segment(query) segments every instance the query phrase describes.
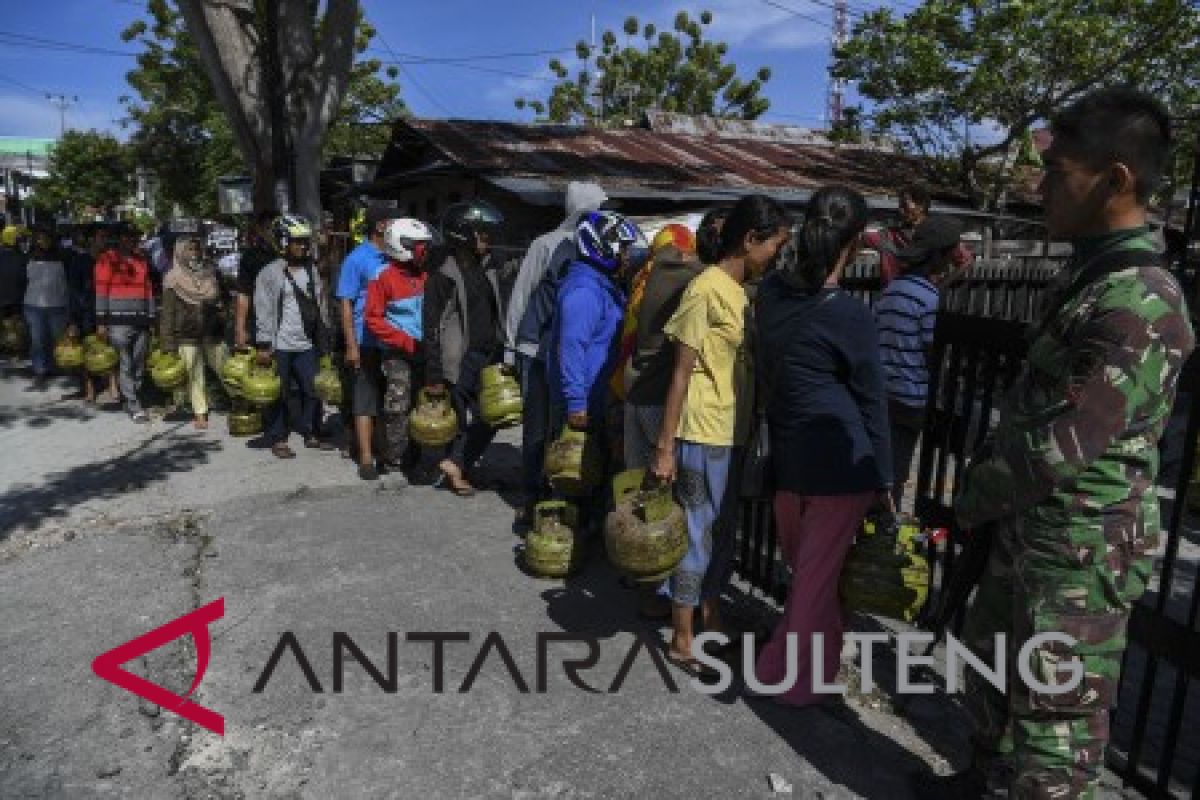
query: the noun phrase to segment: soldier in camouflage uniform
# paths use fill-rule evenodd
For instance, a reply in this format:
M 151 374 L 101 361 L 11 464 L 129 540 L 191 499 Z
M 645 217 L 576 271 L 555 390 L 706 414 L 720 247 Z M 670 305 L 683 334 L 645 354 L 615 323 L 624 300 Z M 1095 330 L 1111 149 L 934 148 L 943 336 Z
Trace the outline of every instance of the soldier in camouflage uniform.
M 1040 320 L 1034 325 L 1027 363 L 1001 405 L 999 424 L 985 449 L 971 460 L 954 507 L 964 530 L 992 524 L 994 535 L 988 565 L 967 618 L 963 641 L 989 663 L 995 663 L 993 633 L 1005 633 L 1008 694 L 1000 693 L 968 669 L 967 701 L 975 721 L 975 762 L 969 771 L 941 779 L 919 778 L 918 797 L 1095 797 L 1116 692 L 1129 613 L 1150 579 L 1160 523 L 1154 485 L 1159 466 L 1157 444 L 1169 417 L 1179 375 L 1195 341 L 1178 283 L 1160 267 L 1146 223 L 1145 206 L 1162 173 L 1168 148 L 1169 118 L 1158 102 L 1130 89 L 1096 91 L 1056 116 L 1041 187 L 1050 236 L 1074 243 L 1074 255 L 1049 289 Z M 1052 695 L 1025 685 L 1015 663 L 1021 647 L 1032 635 L 1060 632 L 1076 640 L 1074 647 L 1052 642 L 1031 651 L 1029 670 L 1043 685 L 1068 683 L 1067 663 L 1079 660 L 1085 674 L 1074 690 Z

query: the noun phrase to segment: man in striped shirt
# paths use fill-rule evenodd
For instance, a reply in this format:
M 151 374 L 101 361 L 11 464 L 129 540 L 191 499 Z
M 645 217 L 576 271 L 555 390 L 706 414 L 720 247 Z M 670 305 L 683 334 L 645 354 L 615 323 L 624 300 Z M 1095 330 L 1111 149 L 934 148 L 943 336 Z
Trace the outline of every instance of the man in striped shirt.
M 928 353 L 932 346 L 939 297 L 937 288 L 930 278 L 950 266 L 954 260 L 962 232 L 962 226 L 952 218 L 933 216 L 924 219 L 917 228 L 910 243 L 896 254 L 902 268 L 900 274 L 889 283 L 877 302 L 874 311 L 879 334 L 880 356 L 888 394 L 893 458 L 894 502 L 899 510 L 912 458 L 922 427 L 926 405 L 929 379 Z

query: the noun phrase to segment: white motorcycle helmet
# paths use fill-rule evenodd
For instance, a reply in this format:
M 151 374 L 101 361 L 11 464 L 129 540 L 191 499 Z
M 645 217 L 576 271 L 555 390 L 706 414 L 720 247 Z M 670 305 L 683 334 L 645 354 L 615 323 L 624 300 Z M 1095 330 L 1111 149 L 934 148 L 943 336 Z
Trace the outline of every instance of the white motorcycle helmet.
M 435 238 L 432 228 L 420 220 L 404 217 L 388 221 L 383 233 L 383 248 L 386 255 L 394 260 L 402 262 L 420 261 Z

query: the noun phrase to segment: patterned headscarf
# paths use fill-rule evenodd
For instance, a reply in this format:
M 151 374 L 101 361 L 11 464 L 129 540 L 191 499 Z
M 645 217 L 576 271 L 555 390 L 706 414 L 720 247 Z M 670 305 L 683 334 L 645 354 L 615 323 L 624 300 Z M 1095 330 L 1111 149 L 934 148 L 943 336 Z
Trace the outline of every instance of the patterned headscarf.
M 188 253 L 187 243 L 200 243 L 196 237 L 182 236 L 176 240 L 173 255 L 173 263 L 164 280 L 164 289 L 171 289 L 184 302 L 196 305 L 216 299 L 218 292 L 218 287 L 215 269 L 201 253 Z

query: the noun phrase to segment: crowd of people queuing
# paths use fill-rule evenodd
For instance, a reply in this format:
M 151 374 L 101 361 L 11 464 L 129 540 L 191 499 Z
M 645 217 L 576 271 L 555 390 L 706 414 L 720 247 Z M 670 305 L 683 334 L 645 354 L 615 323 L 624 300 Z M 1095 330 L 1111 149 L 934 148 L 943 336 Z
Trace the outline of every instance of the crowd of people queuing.
M 824 676 L 836 674 L 844 620 L 837 592 L 839 574 L 865 514 L 898 511 L 928 401 L 930 353 L 941 287 L 971 263 L 957 221 L 929 213 L 929 193 L 917 184 L 900 189 L 900 224 L 868 232 L 868 205 L 860 193 L 840 185 L 817 189 L 797 218 L 769 196 L 752 194 L 705 214 L 695 229 L 670 223 L 647 238 L 633 221 L 609 209 L 602 187 L 577 181 L 567 187 L 565 220 L 529 245 L 507 299 L 501 291 L 495 246 L 506 230 L 502 213 L 482 199 L 455 204 L 436 225 L 375 204 L 366 211 L 366 239 L 340 263 L 318 269 L 310 223 L 289 214 L 255 218 L 233 287 L 224 285 L 195 237 L 178 236 L 166 276 L 155 276 L 132 228 L 96 229 L 64 251 L 48 230 L 36 230 L 27 258 L 7 229 L 0 259 L 0 310 L 22 309 L 31 333 L 34 380 L 49 375 L 53 342 L 67 330 L 106 337 L 121 351 L 118 375 L 99 396 L 122 399 L 134 421 L 146 421 L 139 397 L 150 331 L 157 325 L 162 348 L 182 355 L 190 376 L 187 393 L 198 428 L 207 425 L 204 366 L 218 368 L 229 347 L 254 347 L 261 365 L 273 364 L 300 402 L 279 402 L 257 444 L 282 459 L 294 457 L 287 436 L 296 432 L 307 447 L 331 450 L 313 383 L 321 353 L 336 355 L 342 369 L 350 455 L 363 481 L 413 469 L 421 455 L 406 425 L 417 394 L 448 399 L 459 421 L 459 434 L 436 458 L 436 483 L 459 496 L 475 493 L 474 468 L 496 433 L 480 415 L 481 373 L 500 362 L 518 370 L 523 400 L 521 503 L 515 523 L 532 525 L 535 505 L 551 495 L 542 464 L 546 446 L 564 427 L 586 433 L 609 458 L 609 470 L 644 468 L 649 481 L 669 481 L 686 517 L 689 547 L 676 572 L 640 597 L 642 614 L 671 621 L 667 658 L 689 673 L 702 671 L 691 649 L 696 629 L 725 631 L 719 600 L 730 578 L 735 520 L 752 443 L 765 436 L 780 549 L 794 576 L 781 620 L 756 657 L 758 680 L 778 683 L 796 658 L 800 680 L 773 701 L 803 707 L 821 700 L 812 688 L 811 635 L 824 634 Z M 993 631 L 1025 633 L 1058 623 L 1080 638 L 1090 692 L 1055 704 L 1014 691 L 1005 699 L 980 690 L 976 758 L 968 771 L 923 785 L 920 796 L 970 797 L 1011 785 L 1015 797 L 1082 796 L 1094 789 L 1113 684 L 1130 605 L 1144 587 L 1158 523 L 1153 497 L 1156 445 L 1193 337 L 1177 284 L 1146 252 L 1146 202 L 1162 174 L 1170 123 L 1157 101 L 1132 91 L 1104 89 L 1058 115 L 1041 190 L 1051 235 L 1077 246 L 1034 334 L 1030 363 L 1005 402 L 996 434 L 968 467 L 957 506 L 964 527 L 998 524 L 1003 531 L 968 626 L 981 653 Z M 838 287 L 864 246 L 880 252 L 885 286 L 873 309 Z M 581 502 L 583 534 L 595 534 L 609 500 L 602 489 Z M 789 656 L 788 634 L 797 634 L 798 653 Z M 84 397 L 98 396 L 85 376 Z

